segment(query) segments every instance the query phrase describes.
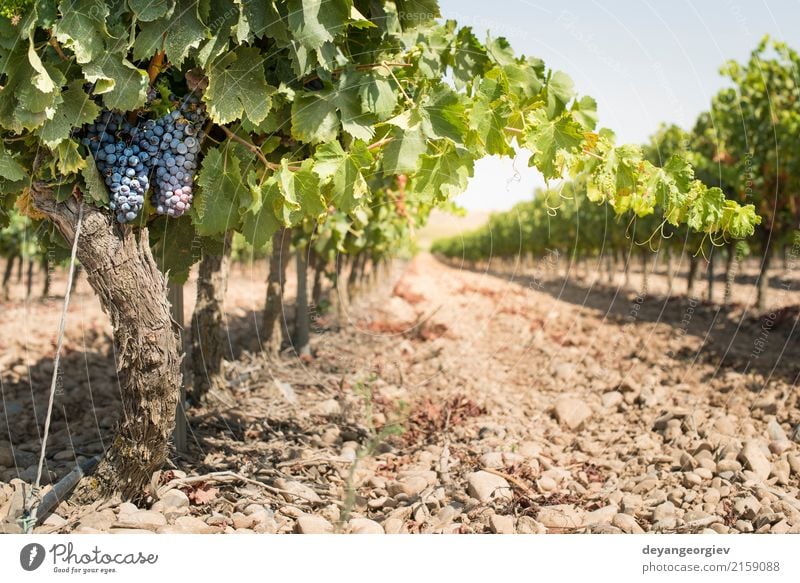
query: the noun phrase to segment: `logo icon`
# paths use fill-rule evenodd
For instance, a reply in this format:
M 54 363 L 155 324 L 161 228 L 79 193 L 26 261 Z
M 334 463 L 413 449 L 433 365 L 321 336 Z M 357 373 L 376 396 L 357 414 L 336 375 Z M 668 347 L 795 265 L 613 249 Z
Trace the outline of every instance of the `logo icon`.
M 33 571 L 39 568 L 42 564 L 45 558 L 45 550 L 43 546 L 37 543 L 30 543 L 23 547 L 20 553 L 20 563 L 23 569 L 27 571 Z

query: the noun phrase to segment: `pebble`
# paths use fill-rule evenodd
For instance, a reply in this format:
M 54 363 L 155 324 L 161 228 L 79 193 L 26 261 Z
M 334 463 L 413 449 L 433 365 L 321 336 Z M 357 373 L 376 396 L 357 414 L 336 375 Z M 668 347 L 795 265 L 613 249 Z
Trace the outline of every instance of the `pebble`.
M 747 520 L 751 520 L 755 519 L 762 506 L 758 499 L 751 495 L 747 495 L 736 499 L 733 505 L 733 509 L 736 515 Z
M 296 500 L 302 502 L 320 503 L 321 499 L 315 491 L 309 487 L 299 482 L 291 480 L 286 480 L 282 478 L 277 478 L 274 483 L 276 487 L 286 491 L 282 496 L 289 502 Z
M 166 525 L 167 521 L 164 515 L 159 512 L 148 510 L 137 510 L 139 511 L 120 516 L 120 522 L 125 524 L 138 525 L 145 527 L 156 527 Z
M 417 496 L 428 487 L 428 481 L 425 477 L 418 475 L 411 475 L 399 480 L 388 484 L 387 491 L 390 496 L 394 497 L 402 494 L 410 498 Z
M 541 508 L 537 516 L 537 520 L 546 527 L 550 529 L 569 529 L 582 528 L 584 525 L 584 518 L 583 513 L 571 505 L 562 504 L 562 505 L 545 506 Z
M 530 516 L 526 516 L 522 515 L 517 519 L 516 530 L 517 534 L 546 534 L 547 530 L 545 526 Z
M 512 496 L 512 491 L 509 484 L 503 477 L 484 471 L 472 472 L 467 477 L 467 493 L 481 502 L 485 503 L 491 500 L 511 500 Z
M 745 443 L 743 448 L 739 455 L 739 458 L 746 468 L 751 470 L 759 479 L 764 480 L 769 477 L 771 470 L 771 465 L 767 457 L 762 450 L 759 442 L 754 440 L 750 440 Z
M 588 513 L 584 517 L 584 524 L 587 526 L 592 526 L 604 523 L 610 523 L 619 511 L 619 506 L 613 504 L 598 509 Z
M 652 517 L 653 521 L 657 521 L 662 520 L 666 518 L 674 517 L 677 511 L 675 505 L 671 502 L 667 501 L 659 505 L 653 510 Z
M 386 534 L 400 534 L 409 533 L 405 525 L 405 521 L 399 518 L 388 518 L 383 522 L 383 527 Z
M 349 530 L 351 534 L 384 534 L 384 528 L 378 523 L 372 520 L 364 518 L 355 518 L 350 520 L 349 525 Z
M 612 518 L 612 525 L 620 529 L 624 532 L 630 534 L 643 534 L 644 530 L 639 525 L 635 518 L 629 514 L 618 513 Z
M 787 460 L 789 464 L 791 472 L 795 475 L 800 475 L 800 456 L 791 454 L 787 456 Z
M 166 512 L 175 511 L 173 510 L 188 508 L 190 505 L 190 501 L 187 495 L 183 491 L 176 489 L 172 489 L 165 493 L 160 499 Z
M 788 485 L 789 483 L 791 469 L 788 461 L 784 459 L 779 459 L 772 463 L 771 473 L 770 475 L 776 478 L 779 485 Z
M 622 403 L 624 399 L 623 394 L 617 391 L 609 391 L 611 392 L 604 393 L 601 398 L 601 402 L 604 409 L 615 409 Z
M 742 465 L 739 461 L 732 459 L 723 459 L 718 461 L 716 465 L 716 470 L 718 474 L 726 472 L 736 472 L 741 471 Z
M 588 419 L 592 417 L 592 410 L 585 402 L 579 399 L 566 397 L 558 400 L 555 405 L 554 410 L 555 416 L 558 421 L 573 431 L 580 430 Z
M 295 528 L 297 533 L 302 534 L 331 534 L 335 531 L 333 525 L 327 520 L 319 516 L 305 515 L 298 518 Z
M 545 492 L 555 491 L 558 487 L 558 485 L 552 477 L 548 476 L 544 476 L 536 482 L 538 489 Z
M 490 527 L 493 533 L 498 534 L 515 534 L 515 521 L 513 516 L 508 516 L 493 514 L 490 518 Z

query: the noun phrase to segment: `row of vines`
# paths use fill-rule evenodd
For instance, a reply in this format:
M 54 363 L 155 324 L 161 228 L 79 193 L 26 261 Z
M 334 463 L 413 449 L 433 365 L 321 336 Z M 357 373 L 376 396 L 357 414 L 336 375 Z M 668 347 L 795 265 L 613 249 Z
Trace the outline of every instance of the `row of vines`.
M 641 149 L 643 163 L 668 165 L 675 154 L 692 162 L 697 177 L 716 188 L 727 200 L 754 205 L 762 220 L 755 230 L 756 236 L 747 242 L 719 234 L 718 225 L 726 220 L 725 211 L 687 217 L 685 226 L 669 221 L 669 210 L 657 214 L 638 208 L 636 198 L 613 201 L 614 211 L 590 203 L 596 196 L 591 181 L 580 175 L 536 194 L 532 201 L 520 203 L 508 212 L 493 215 L 487 225 L 473 233 L 434 242 L 433 251 L 448 258 L 477 262 L 492 258 L 541 257 L 554 250 L 574 260 L 594 258 L 598 267 L 609 261 L 627 267 L 638 255 L 646 266 L 657 253 L 666 260 L 668 277 L 673 273 L 674 259 L 685 254 L 688 261 L 687 294 L 693 295 L 700 260 L 724 258 L 726 277 L 725 302 L 731 298 L 731 285 L 739 263 L 749 255 L 759 259 L 757 308 L 766 308 L 770 269 L 775 254 L 796 244 L 800 195 L 800 156 L 792 144 L 800 127 L 800 87 L 798 54 L 784 44 L 763 39 L 746 63 L 728 62 L 721 70 L 731 84 L 713 97 L 710 109 L 700 115 L 690 132 L 673 125 L 663 125 Z M 614 215 L 631 209 L 633 216 L 616 220 Z
M 141 498 L 151 475 L 165 463 L 182 381 L 181 350 L 170 314 L 166 283 L 180 285 L 199 260 L 199 302 L 193 325 L 207 335 L 199 344 L 210 348 L 220 328 L 225 265 L 236 233 L 255 250 L 270 246 L 268 287 L 261 336 L 268 359 L 278 357 L 287 264 L 294 257 L 304 280 L 309 260 L 335 280 L 344 274 L 357 279 L 403 249 L 434 208 L 448 205 L 466 187 L 476 160 L 488 155 L 511 156 L 521 147 L 532 151 L 531 163 L 548 179 L 584 175 L 592 203 L 608 202 L 615 213 L 659 214 L 670 224 L 730 237 L 750 236 L 759 220 L 754 206 L 725 199 L 721 190 L 701 183 L 687 159 L 679 153 L 656 163 L 645 159 L 637 146 L 616 145 L 612 131 L 597 128 L 596 101 L 577 93 L 568 75 L 548 69 L 539 59 L 517 55 L 504 39 L 479 40 L 470 29 L 442 19 L 436 0 L 126 0 L 32 0 L 0 19 L 0 226 L 21 213 L 46 245 L 70 246 L 77 239 L 77 258 L 112 323 L 123 405 L 116 437 L 94 474 L 77 493 L 90 498 L 116 492 L 127 498 Z M 308 351 L 306 299 L 299 294 L 295 346 L 301 355 Z

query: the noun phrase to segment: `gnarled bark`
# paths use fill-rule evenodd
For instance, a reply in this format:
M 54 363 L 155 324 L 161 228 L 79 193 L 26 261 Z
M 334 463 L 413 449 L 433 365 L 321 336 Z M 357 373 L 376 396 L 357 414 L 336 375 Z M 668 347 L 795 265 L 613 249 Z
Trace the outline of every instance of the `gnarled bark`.
M 154 472 L 162 468 L 167 456 L 169 439 L 173 429 L 181 379 L 181 360 L 176 332 L 171 321 L 165 280 L 152 257 L 146 228 L 138 229 L 115 224 L 110 214 L 87 204 L 84 208 L 83 225 L 76 255 L 86 271 L 88 280 L 112 322 L 118 378 L 122 403 L 115 437 L 95 473 L 83 482 L 76 493 L 77 499 L 88 500 L 117 493 L 126 499 L 141 499 Z M 73 242 L 80 203 L 72 198 L 63 203 L 56 203 L 47 187 L 37 184 L 34 190 L 34 203 L 56 226 L 68 242 Z
M 224 380 L 222 374 L 222 364 L 225 355 L 224 300 L 227 287 L 232 241 L 232 232 L 227 232 L 224 242 L 223 254 L 219 255 L 204 253 L 199 266 L 196 303 L 192 318 L 191 354 L 192 391 L 191 398 L 196 403 L 202 402 L 210 389 L 219 387 Z

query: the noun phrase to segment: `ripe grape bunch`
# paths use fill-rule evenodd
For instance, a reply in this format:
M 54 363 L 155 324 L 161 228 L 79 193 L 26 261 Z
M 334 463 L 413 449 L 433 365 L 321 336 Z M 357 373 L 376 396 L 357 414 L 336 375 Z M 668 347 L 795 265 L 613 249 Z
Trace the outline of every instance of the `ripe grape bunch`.
M 104 111 L 96 122 L 87 127 L 82 143 L 88 147 L 94 158 L 99 171 L 109 189 L 111 195 L 109 206 L 115 213 L 118 222 L 123 223 L 133 221 L 138 215 L 144 204 L 144 197 L 149 185 L 150 157 L 147 152 L 142 152 L 139 146 L 117 138 L 117 134 L 130 134 L 132 127 L 121 114 Z
M 179 217 L 189 209 L 193 199 L 193 185 L 205 120 L 205 110 L 197 99 L 191 96 L 184 99 L 176 108 L 157 120 L 146 120 L 133 127 L 120 113 L 104 111 L 96 122 L 87 126 L 82 142 L 91 152 L 111 194 L 110 206 L 120 224 L 132 221 L 139 215 L 144 204 L 144 197 L 154 178 L 152 201 L 158 214 Z
M 165 214 L 172 217 L 179 217 L 189 209 L 193 199 L 193 185 L 203 133 L 202 127 L 205 122 L 205 112 L 201 103 L 193 96 L 184 99 L 178 108 L 157 120 L 147 120 L 137 133 L 140 149 L 148 153 L 155 176 L 152 201 L 158 214 Z

